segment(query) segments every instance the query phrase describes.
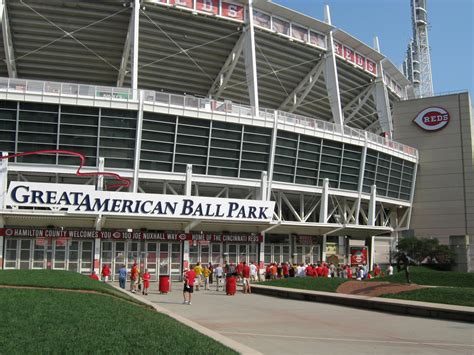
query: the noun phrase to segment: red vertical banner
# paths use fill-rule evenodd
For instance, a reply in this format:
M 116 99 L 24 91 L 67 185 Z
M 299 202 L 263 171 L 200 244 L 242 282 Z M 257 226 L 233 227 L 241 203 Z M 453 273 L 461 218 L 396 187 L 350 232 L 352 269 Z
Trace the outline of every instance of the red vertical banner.
M 196 10 L 215 14 L 216 16 L 219 12 L 219 1 L 217 0 L 197 0 L 196 3 Z
M 193 7 L 193 0 L 170 0 L 170 5 L 180 6 L 192 9 Z
M 242 21 L 244 21 L 244 7 L 239 5 L 226 2 L 222 1 L 222 16 Z
M 375 75 L 377 75 L 377 68 L 375 63 L 368 59 L 366 61 L 366 70 L 371 73 Z
M 334 50 L 336 54 L 342 57 L 344 57 L 343 48 L 342 44 L 338 42 L 334 41 L 333 44 L 334 42 Z
M 353 50 L 349 48 L 345 47 L 344 48 L 344 58 L 348 61 L 355 63 L 355 54 Z
M 365 247 L 350 247 L 351 266 L 355 266 L 365 264 L 367 264 L 367 247 L 363 246 Z
M 366 63 L 365 57 L 357 53 L 355 55 L 355 64 L 363 69 L 365 69 L 365 61 Z

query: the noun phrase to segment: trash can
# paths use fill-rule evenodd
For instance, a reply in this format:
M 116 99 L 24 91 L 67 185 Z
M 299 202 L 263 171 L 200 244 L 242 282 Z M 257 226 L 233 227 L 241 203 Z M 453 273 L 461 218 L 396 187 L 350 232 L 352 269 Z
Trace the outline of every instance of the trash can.
M 229 295 L 234 295 L 236 292 L 236 278 L 233 276 L 226 278 L 226 294 Z
M 169 275 L 160 275 L 159 278 L 159 292 L 163 294 L 168 294 L 166 293 L 170 292 L 170 279 Z

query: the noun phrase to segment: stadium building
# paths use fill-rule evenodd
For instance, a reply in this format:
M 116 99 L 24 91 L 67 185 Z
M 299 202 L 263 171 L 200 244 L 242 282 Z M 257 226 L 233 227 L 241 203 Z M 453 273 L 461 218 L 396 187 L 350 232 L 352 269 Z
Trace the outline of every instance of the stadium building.
M 318 261 L 388 263 L 398 236 L 410 228 L 419 155 L 416 149 L 394 140 L 394 107 L 413 97 L 413 86 L 389 59 L 375 49 L 331 24 L 329 9 L 325 9 L 324 22 L 267 1 L 209 0 L 78 1 L 70 0 L 2 1 L 2 61 L 0 65 L 0 152 L 4 152 L 0 172 L 0 267 L 4 269 L 64 269 L 87 273 L 109 264 L 115 272 L 120 265 L 138 262 L 156 277 L 167 274 L 178 280 L 184 267 L 193 262 L 256 261 L 261 263 L 291 261 L 296 263 Z

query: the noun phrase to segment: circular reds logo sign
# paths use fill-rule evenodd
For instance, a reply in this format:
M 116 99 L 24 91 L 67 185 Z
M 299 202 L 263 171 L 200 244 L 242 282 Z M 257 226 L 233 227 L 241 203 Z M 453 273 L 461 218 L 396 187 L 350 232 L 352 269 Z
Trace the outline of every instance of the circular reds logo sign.
M 448 112 L 444 109 L 439 107 L 430 107 L 425 109 L 418 114 L 413 121 L 414 122 L 423 129 L 427 131 L 435 131 L 439 130 L 443 128 L 448 124 L 450 120 L 450 116 Z

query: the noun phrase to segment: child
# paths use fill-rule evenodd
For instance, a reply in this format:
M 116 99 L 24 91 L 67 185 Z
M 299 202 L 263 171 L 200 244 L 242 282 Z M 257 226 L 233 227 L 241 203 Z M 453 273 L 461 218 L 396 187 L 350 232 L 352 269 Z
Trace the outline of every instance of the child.
M 209 277 L 211 273 L 210 269 L 206 266 L 205 266 L 202 273 L 204 280 L 204 284 L 205 290 L 209 290 Z
M 143 286 L 143 292 L 142 290 L 143 295 L 148 295 L 148 289 L 150 285 L 150 280 L 151 276 L 147 269 L 145 269 L 145 271 L 143 275 L 142 274 Z

